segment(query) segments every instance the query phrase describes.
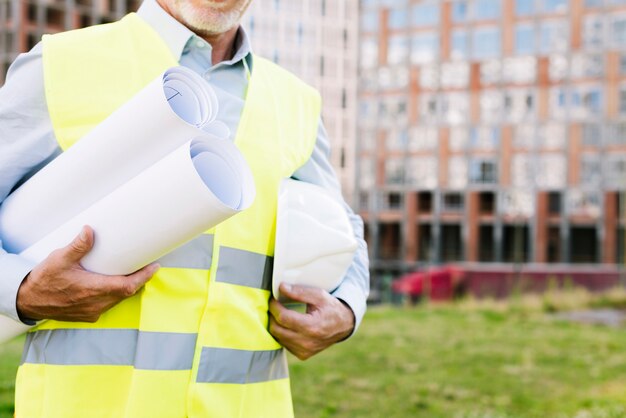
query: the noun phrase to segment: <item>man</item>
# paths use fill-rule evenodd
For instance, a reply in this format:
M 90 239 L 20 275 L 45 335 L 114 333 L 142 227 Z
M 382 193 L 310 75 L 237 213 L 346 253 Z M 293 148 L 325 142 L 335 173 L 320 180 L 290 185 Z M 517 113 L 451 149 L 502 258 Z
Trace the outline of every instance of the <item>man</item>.
M 258 191 L 254 207 L 209 231 L 210 242 L 199 249 L 212 260 L 206 265 L 168 264 L 167 259 L 127 276 L 103 276 L 82 270 L 80 262 L 97 238 L 88 226 L 66 247 L 54 252 L 36 267 L 14 254 L 0 254 L 0 313 L 27 321 L 50 319 L 28 335 L 15 389 L 17 417 L 284 417 L 293 415 L 283 346 L 303 360 L 350 336 L 364 315 L 368 286 L 367 259 L 361 220 L 347 208 L 361 246 L 343 282 L 333 294 L 310 288 L 283 286 L 280 293 L 308 305 L 306 314 L 290 311 L 275 299 L 268 302 L 267 275 L 272 257 L 277 190 L 280 179 L 289 176 L 325 187 L 341 199 L 338 184 L 327 159 L 328 142 L 319 118 L 319 95 L 276 65 L 253 55 L 239 21 L 251 0 L 146 0 L 139 11 L 113 24 L 50 36 L 14 63 L 0 92 L 0 202 L 14 189 L 169 66 L 179 63 L 201 74 L 215 89 L 221 106 L 218 118 L 229 126 L 234 140 L 252 167 Z

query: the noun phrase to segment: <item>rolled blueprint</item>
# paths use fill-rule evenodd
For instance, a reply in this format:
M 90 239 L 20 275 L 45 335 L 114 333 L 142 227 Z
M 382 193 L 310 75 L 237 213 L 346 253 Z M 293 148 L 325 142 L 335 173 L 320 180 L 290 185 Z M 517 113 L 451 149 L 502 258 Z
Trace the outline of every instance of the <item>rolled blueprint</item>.
M 103 274 L 129 274 L 148 264 L 251 205 L 255 196 L 254 181 L 250 170 L 241 154 L 232 142 L 205 136 L 189 141 L 67 222 L 20 254 L 33 262 L 40 262 L 54 250 L 70 243 L 84 225 L 90 225 L 95 231 L 94 247 L 81 261 L 81 265 L 88 270 Z M 0 343 L 27 331 L 29 327 L 5 317 L 0 317 Z
M 183 144 L 203 133 L 201 129 L 209 127 L 215 120 L 218 109 L 217 97 L 210 86 L 196 73 L 182 67 L 175 67 L 167 70 L 87 134 L 73 146 L 41 170 L 7 198 L 0 207 L 0 234 L 4 248 L 11 253 L 19 253 L 123 184 Z M 216 129 L 208 131 L 219 131 L 222 127 L 216 121 Z

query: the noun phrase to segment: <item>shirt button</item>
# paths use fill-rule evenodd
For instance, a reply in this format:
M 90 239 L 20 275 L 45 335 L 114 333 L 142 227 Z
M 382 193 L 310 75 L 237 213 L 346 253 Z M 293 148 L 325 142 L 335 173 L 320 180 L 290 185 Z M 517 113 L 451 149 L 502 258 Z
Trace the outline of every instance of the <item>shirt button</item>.
M 205 44 L 204 42 L 199 40 L 199 41 L 196 42 L 196 46 L 199 48 L 204 48 Z

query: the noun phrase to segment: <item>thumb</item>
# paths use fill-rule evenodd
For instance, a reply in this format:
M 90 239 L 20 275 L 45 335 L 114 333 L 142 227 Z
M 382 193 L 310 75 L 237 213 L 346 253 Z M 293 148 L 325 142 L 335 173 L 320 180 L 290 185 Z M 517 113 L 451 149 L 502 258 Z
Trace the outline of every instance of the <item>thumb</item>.
M 94 243 L 94 236 L 93 229 L 88 226 L 83 226 L 80 233 L 73 240 L 70 244 L 63 248 L 63 254 L 66 261 L 78 263 L 92 248 Z

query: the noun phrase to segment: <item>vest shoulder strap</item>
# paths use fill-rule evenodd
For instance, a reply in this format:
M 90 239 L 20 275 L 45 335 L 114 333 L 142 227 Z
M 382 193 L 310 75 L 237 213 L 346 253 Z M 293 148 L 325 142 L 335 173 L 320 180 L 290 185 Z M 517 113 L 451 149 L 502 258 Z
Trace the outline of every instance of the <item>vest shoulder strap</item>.
M 43 36 L 43 62 L 46 99 L 51 120 L 58 141 L 62 149 L 67 149 L 95 125 L 101 121 L 128 100 L 168 67 L 177 65 L 177 60 L 172 55 L 166 44 L 152 28 L 135 14 L 131 13 L 119 21 L 56 34 Z

